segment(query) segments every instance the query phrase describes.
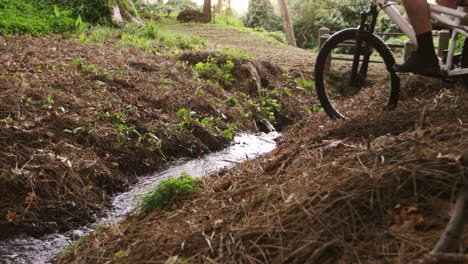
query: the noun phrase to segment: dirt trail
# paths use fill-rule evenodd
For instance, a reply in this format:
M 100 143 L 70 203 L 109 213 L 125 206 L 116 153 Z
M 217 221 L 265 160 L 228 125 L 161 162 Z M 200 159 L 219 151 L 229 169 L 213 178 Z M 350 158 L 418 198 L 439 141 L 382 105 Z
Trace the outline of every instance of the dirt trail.
M 165 26 L 169 29 L 204 38 L 210 41 L 212 44 L 233 47 L 247 51 L 254 59 L 268 61 L 282 67 L 287 70 L 302 72 L 307 74 L 311 74 L 313 69 L 313 65 L 315 61 L 315 55 L 311 52 L 302 49 L 289 46 L 280 43 L 263 37 L 251 32 L 248 32 L 233 28 L 229 28 L 218 26 L 198 24 L 174 24 Z

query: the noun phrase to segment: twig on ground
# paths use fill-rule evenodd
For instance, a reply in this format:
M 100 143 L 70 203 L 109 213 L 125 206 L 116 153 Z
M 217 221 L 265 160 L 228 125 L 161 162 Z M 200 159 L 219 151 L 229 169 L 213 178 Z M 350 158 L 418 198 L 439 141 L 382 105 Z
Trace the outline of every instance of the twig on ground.
M 427 264 L 444 263 L 467 263 L 468 261 L 468 254 L 447 253 L 438 253 L 434 254 L 430 253 L 432 254 L 427 254 L 419 263 Z
M 464 223 L 464 212 L 468 198 L 468 190 L 464 190 L 457 199 L 454 210 L 453 214 L 444 232 L 434 248 L 431 253 L 433 255 L 440 253 L 444 253 L 455 252 L 457 251 Z

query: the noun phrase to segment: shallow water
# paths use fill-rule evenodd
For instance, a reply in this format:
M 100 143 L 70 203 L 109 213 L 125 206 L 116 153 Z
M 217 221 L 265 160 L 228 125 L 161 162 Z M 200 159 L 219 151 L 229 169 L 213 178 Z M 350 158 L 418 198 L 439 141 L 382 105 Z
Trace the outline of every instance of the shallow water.
M 233 145 L 223 151 L 212 153 L 202 158 L 194 160 L 182 162 L 176 162 L 166 170 L 150 175 L 142 177 L 128 192 L 122 193 L 113 198 L 113 207 L 107 217 L 100 219 L 97 223 L 112 223 L 120 219 L 133 210 L 135 201 L 134 197 L 146 193 L 151 189 L 158 185 L 160 180 L 172 177 L 178 177 L 182 172 L 186 172 L 195 177 L 203 177 L 214 173 L 223 168 L 232 167 L 239 163 L 249 159 L 252 159 L 276 149 L 276 144 L 275 139 L 279 136 L 275 131 L 268 134 L 261 133 L 257 135 L 246 134 L 235 137 Z M 43 264 L 48 262 L 60 249 L 72 243 L 74 237 L 79 237 L 93 230 L 95 224 L 91 227 L 85 227 L 62 234 L 52 234 L 37 238 L 22 236 L 10 240 L 0 241 L 0 263 L 11 264 Z

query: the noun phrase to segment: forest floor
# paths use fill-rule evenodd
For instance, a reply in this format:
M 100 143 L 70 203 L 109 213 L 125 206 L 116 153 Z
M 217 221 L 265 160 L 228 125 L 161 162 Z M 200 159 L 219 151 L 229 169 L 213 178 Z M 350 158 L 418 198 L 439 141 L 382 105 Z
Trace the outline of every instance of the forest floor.
M 160 169 L 172 160 L 197 157 L 230 144 L 226 132 L 259 131 L 264 118 L 273 113 L 272 123 L 284 133 L 277 150 L 265 156 L 206 178 L 201 185 L 203 192 L 193 197 L 175 202 L 171 209 L 131 215 L 121 223 L 101 229 L 81 240 L 59 263 L 183 263 L 187 262 L 348 263 L 407 263 L 429 252 L 445 227 L 456 194 L 465 185 L 468 174 L 468 111 L 468 93 L 459 83 L 449 84 L 434 79 L 409 76 L 402 78 L 402 96 L 397 110 L 389 112 L 368 112 L 362 117 L 347 121 L 332 121 L 321 111 L 312 111 L 318 103 L 314 94 L 303 86 L 311 79 L 314 57 L 311 53 L 272 42 L 249 32 L 203 25 L 170 25 L 170 29 L 203 37 L 215 45 L 226 45 L 247 51 L 253 59 L 232 59 L 235 64 L 233 86 L 194 77 L 193 66 L 211 54 L 224 62 L 225 56 L 205 51 L 191 52 L 177 56 L 143 52 L 118 45 L 118 39 L 109 38 L 100 43 L 77 43 L 76 39 L 53 36 L 37 38 L 23 36 L 0 38 L 0 147 L 0 196 L 0 215 L 5 215 L 0 230 L 3 238 L 25 232 L 40 234 L 58 229 L 65 230 L 93 220 L 93 215 L 108 207 L 110 195 L 127 188 L 140 175 Z M 241 66 L 250 63 L 259 71 L 263 92 L 239 91 L 236 85 L 242 81 Z M 203 119 L 212 119 L 209 127 Z
M 29 37 L 25 36 L 0 37 L 0 184 L 0 238 L 10 237 L 25 232 L 36 236 L 57 230 L 67 230 L 94 220 L 96 215 L 108 208 L 111 195 L 126 189 L 139 176 L 159 170 L 172 161 L 183 158 L 194 158 L 228 146 L 233 135 L 242 132 L 266 131 L 264 120 L 269 120 L 278 130 L 282 130 L 312 113 L 316 102 L 309 84 L 302 76 L 310 79 L 310 74 L 295 71 L 294 76 L 267 61 L 251 60 L 215 52 L 212 44 L 197 52 L 186 51 L 177 55 L 158 48 L 144 51 L 122 43 L 121 32 L 117 31 L 114 35 L 92 40 L 97 33 L 66 37 L 62 36 Z M 206 62 L 210 56 L 218 59 L 215 63 L 205 65 L 207 69 L 218 63 L 221 68 L 228 60 L 233 62 L 232 76 L 209 79 L 212 75 L 196 77 L 194 65 L 199 62 Z M 248 33 L 243 33 L 259 44 L 265 43 L 267 39 Z M 257 72 L 256 81 L 246 69 L 246 65 Z M 267 43 L 279 50 L 285 45 Z M 305 52 L 294 48 L 297 53 Z

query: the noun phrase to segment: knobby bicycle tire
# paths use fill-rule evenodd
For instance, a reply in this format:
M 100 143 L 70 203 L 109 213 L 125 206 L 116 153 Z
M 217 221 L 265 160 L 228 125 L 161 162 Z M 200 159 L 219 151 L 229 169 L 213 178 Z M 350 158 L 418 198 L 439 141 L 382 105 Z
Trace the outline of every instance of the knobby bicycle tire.
M 347 118 L 347 116 L 339 111 L 331 102 L 327 94 L 327 87 L 325 87 L 325 73 L 324 73 L 328 58 L 330 57 L 333 50 L 346 41 L 355 40 L 358 32 L 358 30 L 353 28 L 351 29 L 345 29 L 338 32 L 331 36 L 324 44 L 320 51 L 316 60 L 315 71 L 316 92 L 321 104 L 325 111 L 331 118 L 338 119 Z M 365 43 L 368 43 L 376 51 L 382 59 L 389 74 L 388 80 L 390 83 L 390 88 L 386 105 L 381 107 L 388 110 L 394 109 L 397 105 L 399 95 L 400 83 L 399 78 L 393 68 L 395 60 L 387 45 L 378 37 L 368 32 L 359 32 L 361 40 Z

